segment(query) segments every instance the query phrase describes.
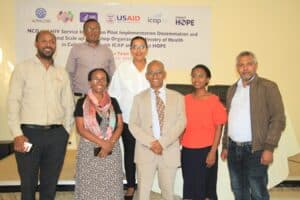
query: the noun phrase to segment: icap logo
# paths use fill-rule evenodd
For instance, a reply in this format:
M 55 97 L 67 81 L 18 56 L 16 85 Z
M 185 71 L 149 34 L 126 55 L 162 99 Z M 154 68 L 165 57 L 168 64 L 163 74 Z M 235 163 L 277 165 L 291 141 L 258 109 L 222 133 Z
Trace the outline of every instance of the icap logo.
M 159 24 L 163 22 L 164 20 L 161 13 L 154 15 L 150 17 L 149 16 L 147 20 L 148 22 L 149 23 Z
M 37 8 L 35 11 L 35 13 L 36 17 L 40 19 L 45 18 L 46 14 L 47 16 L 47 11 L 43 8 Z

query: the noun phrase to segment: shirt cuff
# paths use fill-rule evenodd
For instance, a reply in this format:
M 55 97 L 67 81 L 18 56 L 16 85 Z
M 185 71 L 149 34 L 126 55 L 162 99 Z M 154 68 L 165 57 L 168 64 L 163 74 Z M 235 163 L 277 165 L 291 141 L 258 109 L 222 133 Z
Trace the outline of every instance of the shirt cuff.
M 23 134 L 22 130 L 20 128 L 19 130 L 13 131 L 12 134 L 14 138 L 19 137 L 17 136 L 22 136 Z
M 267 144 L 264 145 L 264 150 L 269 150 L 269 151 L 273 152 L 276 147 L 275 145 Z

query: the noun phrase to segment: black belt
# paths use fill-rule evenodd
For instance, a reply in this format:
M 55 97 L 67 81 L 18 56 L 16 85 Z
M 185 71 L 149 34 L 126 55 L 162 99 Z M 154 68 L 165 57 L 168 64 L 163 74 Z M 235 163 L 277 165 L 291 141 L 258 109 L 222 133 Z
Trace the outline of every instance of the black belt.
M 237 146 L 242 146 L 240 147 L 245 146 L 253 145 L 252 144 L 252 142 L 237 142 L 233 141 L 230 137 L 229 140 L 229 141 Z
M 33 129 L 48 130 L 58 128 L 59 128 L 63 125 L 53 124 L 55 125 L 39 125 L 25 124 L 21 124 L 21 128 L 28 128 Z
M 86 94 L 74 92 L 74 94 L 73 92 L 74 96 L 80 96 L 80 97 L 85 95 Z

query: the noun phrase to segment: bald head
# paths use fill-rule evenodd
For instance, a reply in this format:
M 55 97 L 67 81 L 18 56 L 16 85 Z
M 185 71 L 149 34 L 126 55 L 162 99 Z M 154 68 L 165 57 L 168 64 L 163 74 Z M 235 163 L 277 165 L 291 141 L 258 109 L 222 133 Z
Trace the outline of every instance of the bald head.
M 163 85 L 163 82 L 166 77 L 166 73 L 164 65 L 161 61 L 156 60 L 152 60 L 147 66 L 146 78 L 149 82 L 152 89 L 156 90 L 160 89 Z
M 150 71 L 149 68 L 150 70 L 153 65 L 159 66 L 159 68 L 161 68 L 164 72 L 165 70 L 164 64 L 160 61 L 158 60 L 152 60 L 147 66 L 147 73 Z
M 37 41 L 39 40 L 41 36 L 46 34 L 49 35 L 56 41 L 56 36 L 51 32 L 47 30 L 43 30 L 39 31 L 36 35 L 35 40 L 35 42 L 39 42 Z

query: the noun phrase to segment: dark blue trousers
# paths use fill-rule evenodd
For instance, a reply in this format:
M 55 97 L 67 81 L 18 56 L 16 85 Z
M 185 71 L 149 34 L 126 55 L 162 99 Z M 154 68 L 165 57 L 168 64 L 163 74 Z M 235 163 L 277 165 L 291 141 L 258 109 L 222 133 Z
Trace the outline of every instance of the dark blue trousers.
M 135 187 L 136 177 L 135 179 L 136 170 L 136 166 L 134 162 L 134 157 L 135 145 L 136 141 L 132 134 L 131 133 L 128 127 L 128 124 L 124 123 L 123 127 L 123 131 L 121 135 L 123 143 L 124 149 L 124 161 L 125 171 L 127 183 L 127 187 Z
M 217 200 L 216 186 L 217 182 L 218 157 L 216 152 L 216 163 L 210 168 L 206 167 L 206 159 L 211 147 L 202 148 L 196 149 L 191 149 L 183 147 L 181 157 L 181 163 L 183 178 L 183 199 L 196 200 L 203 200 L 206 198 L 213 200 Z
M 30 128 L 23 127 L 22 130 L 24 134 L 34 146 L 32 151 L 28 153 L 15 153 L 19 173 L 21 181 L 21 200 L 35 200 L 35 193 L 38 183 L 38 178 L 40 181 L 40 200 L 55 200 L 56 186 L 58 179 L 63 163 L 65 155 L 67 142 L 69 135 L 66 131 L 63 126 L 59 126 L 59 127 L 47 130 L 42 129 Z

